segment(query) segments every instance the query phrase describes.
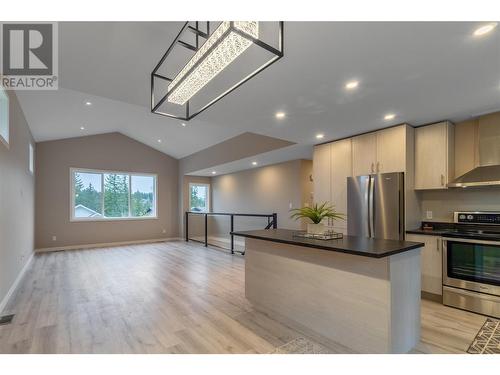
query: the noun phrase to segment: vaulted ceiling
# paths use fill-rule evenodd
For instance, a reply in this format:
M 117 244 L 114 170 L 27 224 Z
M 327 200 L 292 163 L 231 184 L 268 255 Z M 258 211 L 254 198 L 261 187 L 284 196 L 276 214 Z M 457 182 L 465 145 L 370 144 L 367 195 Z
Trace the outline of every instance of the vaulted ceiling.
M 500 108 L 500 29 L 479 39 L 471 35 L 479 23 L 471 22 L 421 23 L 347 22 L 285 22 L 285 57 L 184 126 L 178 121 L 150 113 L 150 72 L 179 30 L 182 22 L 145 23 L 139 22 L 59 23 L 59 64 L 60 78 L 58 91 L 21 91 L 17 93 L 36 140 L 41 141 L 92 134 L 118 131 L 177 158 L 181 158 L 245 132 L 253 132 L 295 142 L 301 150 L 318 142 L 315 134 L 324 133 L 324 140 L 339 138 L 403 122 L 418 125 L 444 119 L 458 120 Z M 353 79 L 359 80 L 359 88 L 350 91 L 345 89 L 345 83 Z M 394 120 L 386 121 L 383 115 L 391 111 L 397 115 Z M 275 111 L 285 111 L 285 119 L 275 118 Z

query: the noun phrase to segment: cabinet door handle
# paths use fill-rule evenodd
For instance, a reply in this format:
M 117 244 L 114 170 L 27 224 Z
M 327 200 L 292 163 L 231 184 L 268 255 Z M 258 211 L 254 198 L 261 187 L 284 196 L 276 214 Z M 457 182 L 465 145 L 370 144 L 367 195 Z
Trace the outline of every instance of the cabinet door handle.
M 380 162 L 377 162 L 377 172 L 380 172 Z
M 374 164 L 372 161 L 371 166 L 371 172 L 374 173 Z
M 441 243 L 440 238 L 437 238 L 437 246 L 436 248 L 439 253 L 440 249 L 440 245 L 442 248 L 442 241 Z
M 445 177 L 442 173 L 441 175 L 441 186 L 444 186 L 445 184 Z

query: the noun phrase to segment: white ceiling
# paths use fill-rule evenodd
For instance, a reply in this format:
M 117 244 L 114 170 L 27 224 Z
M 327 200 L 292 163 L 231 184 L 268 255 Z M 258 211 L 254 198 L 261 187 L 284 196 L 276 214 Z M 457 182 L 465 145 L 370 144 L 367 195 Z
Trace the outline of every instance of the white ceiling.
M 395 23 L 285 22 L 285 57 L 216 104 L 183 127 L 179 121 L 151 114 L 149 110 L 150 72 L 183 24 L 179 22 L 150 23 L 120 22 L 90 23 L 61 23 L 59 28 L 60 90 L 53 92 L 17 92 L 36 141 L 41 141 L 114 131 L 118 131 L 177 158 L 181 158 L 247 131 L 284 139 L 297 143 L 297 154 L 302 155 L 304 149 L 318 142 L 314 135 L 319 132 L 326 134 L 324 140 L 339 138 L 403 122 L 418 125 L 444 119 L 458 120 L 500 108 L 500 27 L 490 34 L 479 39 L 470 36 L 479 23 L 455 22 Z M 350 79 L 360 80 L 359 88 L 351 92 L 345 90 L 344 85 Z M 287 113 L 285 120 L 277 120 L 273 115 L 278 109 Z M 382 117 L 389 112 L 397 113 L 396 119 L 387 123 Z M 92 106 L 85 106 L 86 101 L 92 102 Z

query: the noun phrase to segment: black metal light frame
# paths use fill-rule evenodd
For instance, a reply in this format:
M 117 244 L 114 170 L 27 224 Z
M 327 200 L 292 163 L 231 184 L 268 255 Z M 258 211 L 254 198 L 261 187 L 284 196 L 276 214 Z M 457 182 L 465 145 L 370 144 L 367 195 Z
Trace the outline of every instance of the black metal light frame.
M 196 52 L 201 46 L 199 42 L 199 38 L 208 39 L 210 35 L 210 21 L 206 21 L 206 31 L 202 31 L 199 26 L 199 22 L 195 22 L 195 27 L 189 25 L 189 20 L 183 26 L 174 40 L 151 73 L 151 112 L 157 114 L 181 120 L 188 121 L 198 115 L 217 102 L 240 86 L 284 56 L 284 22 L 279 20 L 279 25 L 278 48 L 273 47 L 261 40 L 253 37 L 241 31 L 234 26 L 234 21 L 230 21 L 230 26 L 219 39 L 220 40 L 208 49 L 206 56 L 221 43 L 229 33 L 234 32 L 264 49 L 273 54 L 273 57 L 251 73 L 219 95 L 194 113 L 190 112 L 189 99 L 185 105 L 185 116 L 180 116 L 160 111 L 159 109 L 163 103 L 167 100 L 169 94 L 178 87 L 203 60 L 198 61 L 185 75 L 177 84 L 156 102 L 154 93 L 155 89 L 155 79 L 159 79 L 172 82 L 173 78 L 170 78 L 157 73 L 177 44 Z M 195 45 L 184 42 L 180 39 L 187 30 L 196 34 Z

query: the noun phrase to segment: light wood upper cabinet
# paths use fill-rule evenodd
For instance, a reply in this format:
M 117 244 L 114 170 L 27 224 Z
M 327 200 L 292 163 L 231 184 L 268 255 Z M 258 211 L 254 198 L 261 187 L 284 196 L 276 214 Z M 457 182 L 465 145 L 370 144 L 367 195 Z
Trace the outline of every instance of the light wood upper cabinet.
M 393 172 L 405 172 L 405 225 L 412 228 L 417 226 L 421 218 L 419 205 L 414 190 L 414 128 L 404 124 L 399 126 L 321 145 L 314 147 L 313 173 L 314 179 L 314 202 L 319 203 L 327 201 L 333 203 L 339 212 L 347 214 L 347 177 L 365 175 L 377 173 L 377 161 L 380 173 Z M 347 222 L 337 221 L 333 225 L 340 230 L 347 226 Z
M 352 176 L 352 158 L 351 139 L 346 139 L 331 143 L 331 202 L 339 213 L 347 214 L 347 178 Z M 347 228 L 347 221 L 341 221 L 336 221 L 334 226 L 340 228 Z
M 352 138 L 352 171 L 353 176 L 366 175 L 375 173 L 375 169 L 377 154 L 377 137 L 376 133 L 370 133 L 358 136 Z
M 324 145 L 315 146 L 313 156 L 313 171 L 314 193 L 314 203 L 330 202 L 331 200 L 331 144 L 322 144 Z
M 352 138 L 352 167 L 354 176 L 365 175 L 377 173 L 402 172 L 406 171 L 406 125 L 402 125 L 366 134 Z
M 442 265 L 443 243 L 441 237 L 426 235 L 407 234 L 406 239 L 407 241 L 422 242 L 426 244 L 422 251 L 421 256 L 421 287 L 422 291 L 438 295 L 442 295 Z
M 448 183 L 453 179 L 454 173 L 454 125 L 449 122 L 443 122 L 418 128 L 415 131 L 415 189 L 446 189 Z
M 398 126 L 379 131 L 376 133 L 377 145 L 377 159 L 375 169 L 376 173 L 404 172 L 406 169 L 406 160 L 405 156 L 406 146 L 406 126 Z

